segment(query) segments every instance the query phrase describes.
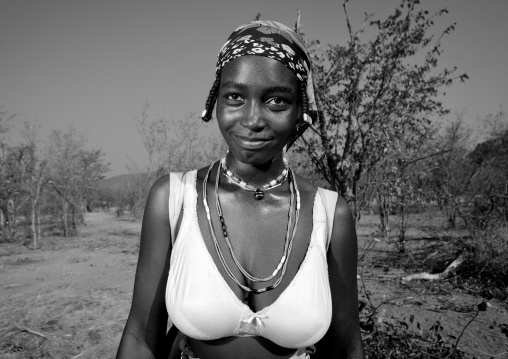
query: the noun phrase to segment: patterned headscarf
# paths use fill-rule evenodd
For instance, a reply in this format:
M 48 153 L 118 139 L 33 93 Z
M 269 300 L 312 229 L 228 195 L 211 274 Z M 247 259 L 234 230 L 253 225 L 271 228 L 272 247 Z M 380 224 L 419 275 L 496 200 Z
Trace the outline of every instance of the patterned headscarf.
M 317 112 L 312 77 L 310 57 L 302 39 L 300 35 L 288 27 L 280 23 L 273 21 L 253 21 L 251 23 L 238 27 L 230 36 L 219 52 L 216 67 L 216 76 L 221 71 L 225 64 L 235 58 L 247 55 L 263 56 L 277 60 L 285 66 L 302 82 L 306 83 L 306 91 L 308 99 L 310 111 Z M 305 124 L 299 124 L 297 129 L 295 135 L 299 136 L 308 126 L 312 124 L 312 120 L 308 113 L 304 117 Z

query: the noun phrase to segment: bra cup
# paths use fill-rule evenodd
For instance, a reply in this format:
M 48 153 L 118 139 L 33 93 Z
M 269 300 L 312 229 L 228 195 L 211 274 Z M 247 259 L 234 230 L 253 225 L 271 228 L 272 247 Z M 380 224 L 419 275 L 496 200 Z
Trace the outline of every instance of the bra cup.
M 269 339 L 278 345 L 288 348 L 299 348 L 313 345 L 325 335 L 330 325 L 332 312 L 331 301 L 331 296 L 326 262 L 323 262 L 320 251 L 316 248 L 318 244 L 311 240 L 309 251 L 296 277 L 290 285 L 272 305 L 268 307 L 264 314 L 267 318 L 260 331 L 260 335 Z M 317 231 L 326 231 L 324 225 Z M 314 238 L 320 238 L 318 232 Z
M 218 272 L 210 270 L 210 260 L 202 250 L 206 250 L 204 243 L 200 243 L 196 235 L 182 236 L 185 241 L 189 241 L 188 245 L 179 245 L 173 252 L 171 258 L 171 264 L 166 291 L 166 304 L 169 316 L 174 325 L 178 327 L 180 331 L 195 339 L 204 340 L 216 339 L 229 336 L 233 333 L 244 310 L 242 306 L 236 305 L 227 291 L 230 289 L 221 277 L 217 279 Z M 192 265 L 187 264 L 190 258 Z

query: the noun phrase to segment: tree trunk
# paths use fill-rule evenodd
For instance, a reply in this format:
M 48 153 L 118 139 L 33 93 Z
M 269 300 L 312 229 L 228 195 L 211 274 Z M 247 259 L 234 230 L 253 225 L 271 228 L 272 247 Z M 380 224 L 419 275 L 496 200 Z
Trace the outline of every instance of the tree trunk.
M 448 224 L 450 229 L 455 229 L 456 227 L 456 211 L 454 207 L 448 209 Z
M 352 207 L 353 217 L 355 220 L 355 222 L 359 222 L 361 215 L 358 204 L 357 182 L 357 180 L 353 180 L 352 186 L 352 196 L 351 201 Z
M 75 206 L 71 204 L 70 208 L 71 222 L 71 226 L 69 236 L 75 236 L 77 233 L 77 220 L 78 220 Z
M 68 227 L 68 223 L 67 204 L 64 198 L 65 197 L 61 197 L 62 203 L 61 218 L 63 234 L 64 237 L 67 237 L 69 232 Z
M 36 213 L 36 227 L 37 237 L 40 241 L 41 235 L 40 216 L 40 205 L 38 201 L 37 200 Z
M 385 196 L 381 195 L 378 195 L 378 204 L 380 220 L 379 228 L 380 230 L 380 235 L 384 238 L 388 235 L 389 229 L 389 213 L 387 203 Z
M 9 199 L 7 203 L 7 217 L 8 231 L 8 235 L 9 241 L 13 241 L 15 237 L 16 227 L 17 223 L 16 218 L 16 210 L 15 203 L 13 199 Z
M 3 210 L 0 207 L 0 229 L 2 233 L 2 241 L 5 241 L 7 236 L 5 224 L 5 218 Z
M 405 234 L 407 223 L 406 223 L 407 218 L 406 207 L 402 202 L 399 206 L 398 215 L 399 213 L 399 225 L 398 242 L 397 246 L 398 246 L 399 253 L 404 253 L 405 251 Z
M 33 199 L 31 201 L 31 231 L 33 242 L 33 249 L 37 249 L 37 240 L 36 221 L 36 212 L 37 200 Z

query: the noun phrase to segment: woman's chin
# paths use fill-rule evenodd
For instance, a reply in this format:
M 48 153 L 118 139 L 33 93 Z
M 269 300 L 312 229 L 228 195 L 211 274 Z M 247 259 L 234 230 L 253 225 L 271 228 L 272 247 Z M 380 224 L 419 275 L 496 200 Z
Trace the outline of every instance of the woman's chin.
M 258 167 L 271 163 L 278 156 L 282 157 L 282 150 L 277 152 L 269 151 L 257 150 L 249 149 L 247 150 L 242 148 L 242 149 L 229 150 L 229 154 L 230 156 L 229 161 L 237 161 L 246 164 Z

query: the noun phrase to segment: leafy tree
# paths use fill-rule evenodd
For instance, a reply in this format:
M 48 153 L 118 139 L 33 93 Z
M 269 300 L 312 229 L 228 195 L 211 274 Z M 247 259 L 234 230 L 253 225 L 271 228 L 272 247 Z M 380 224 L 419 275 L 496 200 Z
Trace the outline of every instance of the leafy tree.
M 369 170 L 370 180 L 368 184 L 377 197 L 379 210 L 381 235 L 387 235 L 390 228 L 389 223 L 389 214 L 392 212 L 396 213 L 398 218 L 397 227 L 398 248 L 400 252 L 405 252 L 405 235 L 408 225 L 409 210 L 411 206 L 422 206 L 425 202 L 426 197 L 422 187 L 427 171 L 426 167 L 421 165 L 421 162 L 438 154 L 429 144 L 436 131 L 424 121 L 415 126 L 392 135 L 393 145 L 384 151 L 384 157 Z
M 329 45 L 324 50 L 314 47 L 312 51 L 314 80 L 317 100 L 321 108 L 313 131 L 308 131 L 303 137 L 303 143 L 296 145 L 299 150 L 308 154 L 313 165 L 325 179 L 331 188 L 338 191 L 350 204 L 354 212 L 358 215 L 359 179 L 386 158 L 386 153 L 397 153 L 402 143 L 406 143 L 419 134 L 425 137 L 430 129 L 432 118 L 441 116 L 447 113 L 439 99 L 443 89 L 456 79 L 465 80 L 468 75 L 455 76 L 455 68 L 438 70 L 438 60 L 441 53 L 441 39 L 454 29 L 455 24 L 450 25 L 436 40 L 431 34 L 435 18 L 447 13 L 446 8 L 433 15 L 418 7 L 419 0 L 403 0 L 397 9 L 384 20 L 374 20 L 368 15 L 365 23 L 374 34 L 371 39 L 364 39 L 367 27 L 353 32 L 347 12 L 346 0 L 344 6 L 350 37 L 346 45 Z
M 429 197 L 437 202 L 440 210 L 444 210 L 447 216 L 448 224 L 449 228 L 455 228 L 458 214 L 460 214 L 464 199 L 468 196 L 472 182 L 479 173 L 480 168 L 476 166 L 468 159 L 467 154 L 473 149 L 473 144 L 477 141 L 473 129 L 464 123 L 464 119 L 465 111 L 460 111 L 455 114 L 453 119 L 445 126 L 443 133 L 436 137 L 432 145 L 441 152 L 438 156 L 431 158 L 425 162 L 425 166 L 428 170 L 425 187 Z
M 18 212 L 26 202 L 29 202 L 31 210 L 31 229 L 34 247 L 37 248 L 37 237 L 40 236 L 40 229 L 38 223 L 39 198 L 43 185 L 46 169 L 45 161 L 42 157 L 38 147 L 37 125 L 26 121 L 23 126 L 21 133 L 24 141 L 16 145 L 12 144 L 8 145 L 5 141 L 0 142 L 1 150 L 0 160 L 2 167 L 0 174 L 0 217 L 2 225 L 5 230 L 2 237 L 14 240 L 17 228 L 17 224 Z M 0 113 L 0 132 L 6 132 L 9 128 L 9 122 L 15 117 L 2 110 Z
M 480 143 L 469 153 L 467 157 L 479 170 L 479 174 L 475 180 L 471 189 L 474 195 L 472 199 L 475 209 L 470 217 L 475 227 L 482 227 L 493 221 L 498 221 L 500 220 L 506 224 L 508 221 L 508 118 L 502 109 L 498 113 L 487 117 L 485 121 L 490 129 L 488 139 Z
M 126 166 L 129 172 L 130 176 L 126 186 L 126 191 L 121 193 L 121 197 L 116 199 L 116 204 L 118 207 L 118 214 L 122 213 L 125 206 L 134 218 L 138 220 L 142 218 L 146 197 L 150 188 L 150 183 L 154 177 L 150 178 L 150 172 L 143 171 L 139 166 L 134 163 L 131 163 Z
M 23 188 L 28 197 L 30 205 L 30 215 L 31 233 L 33 244 L 35 250 L 41 237 L 40 222 L 40 199 L 47 177 L 47 161 L 40 149 L 40 142 L 38 132 L 38 124 L 35 122 L 30 122 L 26 121 L 21 132 L 24 142 L 24 146 L 26 153 L 26 175 L 23 184 Z
M 2 135 L 6 133 L 9 129 L 10 122 L 15 118 L 15 114 L 11 114 L 7 111 L 1 107 L 0 108 L 0 136 Z M 1 143 L 4 143 L 3 139 L 0 137 L 1 141 Z
M 108 165 L 104 162 L 102 150 L 85 148 L 86 142 L 84 136 L 71 127 L 66 133 L 55 129 L 50 135 L 50 142 L 47 151 L 49 183 L 58 196 L 60 204 L 60 213 L 63 236 L 74 236 L 77 232 L 77 225 L 84 222 L 84 212 L 91 199 L 99 181 L 103 179 L 105 174 L 108 170 Z
M 23 191 L 23 186 L 27 173 L 27 169 L 30 159 L 30 154 L 28 150 L 25 146 L 9 146 L 5 145 L 1 147 L 0 159 L 1 163 L 0 186 L 0 200 L 1 210 L 4 217 L 2 225 L 3 227 L 3 238 L 7 240 L 14 240 L 16 235 L 18 212 L 26 201 Z
M 11 114 L 0 106 L 0 229 L 3 239 L 9 238 L 9 232 L 6 230 L 9 225 L 9 221 L 7 212 L 11 207 L 10 197 L 9 193 L 11 193 L 10 185 L 12 184 L 9 179 L 9 177 L 7 161 L 9 157 L 9 148 L 7 143 L 5 140 L 4 135 L 8 132 L 10 123 L 15 117 L 15 115 Z

